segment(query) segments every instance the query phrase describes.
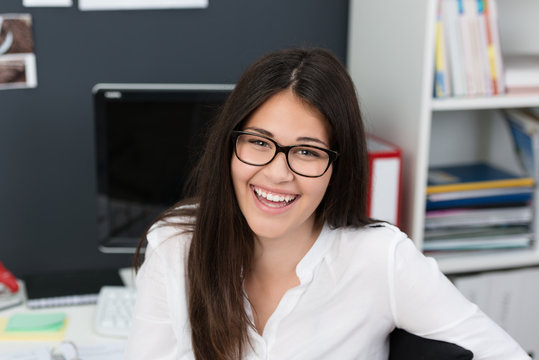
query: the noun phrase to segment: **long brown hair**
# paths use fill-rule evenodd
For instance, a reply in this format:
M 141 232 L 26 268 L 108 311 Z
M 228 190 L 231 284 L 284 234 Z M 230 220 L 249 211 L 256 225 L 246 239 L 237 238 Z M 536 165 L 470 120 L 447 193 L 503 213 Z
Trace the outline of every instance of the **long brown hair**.
M 236 200 L 231 178 L 230 165 L 233 154 L 231 138 L 231 131 L 240 128 L 253 112 L 271 96 L 286 89 L 290 89 L 299 97 L 319 110 L 331 126 L 331 148 L 341 154 L 333 166 L 332 178 L 323 199 L 316 211 L 317 218 L 334 228 L 348 226 L 359 227 L 371 222 L 366 214 L 366 201 L 368 173 L 366 144 L 363 125 L 354 86 L 343 64 L 327 50 L 317 48 L 313 49 L 291 49 L 276 51 L 265 56 L 250 66 L 240 79 L 208 133 L 206 147 L 190 181 L 189 200 L 182 201 L 162 215 L 158 220 L 170 224 L 180 217 L 193 219 L 193 223 L 181 224 L 182 229 L 193 232 L 187 264 L 188 306 L 194 355 L 198 359 L 240 359 L 249 345 L 248 328 L 253 326 L 245 310 L 243 279 L 250 270 L 254 247 L 253 234 L 241 212 Z M 197 204 L 191 207 L 181 206 L 186 204 Z

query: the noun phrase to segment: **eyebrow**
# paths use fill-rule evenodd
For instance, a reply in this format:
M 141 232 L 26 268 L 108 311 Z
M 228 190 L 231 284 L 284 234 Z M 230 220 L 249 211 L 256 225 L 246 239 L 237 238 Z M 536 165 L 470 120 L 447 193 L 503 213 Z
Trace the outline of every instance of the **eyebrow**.
M 320 144 L 326 146 L 324 147 L 328 147 L 328 144 L 319 139 L 311 137 L 304 136 L 302 137 L 298 137 L 296 140 L 299 142 L 312 142 Z M 274 139 L 274 135 L 270 132 L 266 130 L 260 128 L 252 127 L 248 127 L 244 129 L 246 130 L 250 130 L 255 131 L 261 134 Z

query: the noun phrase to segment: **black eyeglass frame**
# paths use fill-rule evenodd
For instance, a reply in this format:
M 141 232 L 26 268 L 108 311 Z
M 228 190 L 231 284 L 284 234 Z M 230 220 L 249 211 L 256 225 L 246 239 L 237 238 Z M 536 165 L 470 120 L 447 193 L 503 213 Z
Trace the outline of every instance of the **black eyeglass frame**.
M 273 161 L 277 155 L 281 152 L 285 154 L 286 161 L 288 166 L 291 171 L 298 175 L 305 177 L 311 178 L 315 178 L 323 176 L 327 171 L 332 163 L 337 160 L 339 153 L 335 151 L 312 145 L 303 144 L 299 144 L 288 146 L 282 146 L 272 139 L 266 136 L 261 134 L 244 131 L 234 130 L 232 133 L 232 140 L 235 154 L 238 159 L 244 163 L 249 165 L 256 166 L 263 166 L 267 165 Z M 293 169 L 290 164 L 288 155 L 290 150 L 299 147 L 303 147 L 315 149 L 322 151 L 328 154 L 328 162 L 327 166 L 323 172 L 319 175 L 314 176 L 310 175 L 305 175 L 300 173 Z M 256 164 L 250 163 L 241 159 L 237 153 L 237 140 L 240 135 L 248 135 L 260 137 L 265 139 L 269 141 L 275 145 L 275 152 L 273 156 L 270 160 L 263 164 Z

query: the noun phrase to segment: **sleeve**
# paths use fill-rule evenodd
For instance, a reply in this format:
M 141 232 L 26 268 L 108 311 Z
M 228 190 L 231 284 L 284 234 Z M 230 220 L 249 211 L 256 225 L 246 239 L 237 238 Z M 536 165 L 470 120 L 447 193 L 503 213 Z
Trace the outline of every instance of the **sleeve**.
M 145 260 L 136 277 L 137 297 L 132 319 L 131 328 L 124 357 L 127 360 L 141 360 L 145 359 L 166 360 L 176 359 L 178 350 L 168 303 L 166 280 L 165 262 L 161 255 L 148 245 L 145 256 Z
M 454 343 L 473 352 L 474 359 L 505 360 L 522 360 L 530 358 L 515 341 L 500 327 L 489 318 L 474 304 L 468 301 L 448 279 L 440 271 L 435 260 L 424 256 L 414 245 L 410 239 L 405 238 L 396 242 L 389 261 L 390 289 L 392 300 L 392 310 L 396 326 L 416 335 L 428 338 Z

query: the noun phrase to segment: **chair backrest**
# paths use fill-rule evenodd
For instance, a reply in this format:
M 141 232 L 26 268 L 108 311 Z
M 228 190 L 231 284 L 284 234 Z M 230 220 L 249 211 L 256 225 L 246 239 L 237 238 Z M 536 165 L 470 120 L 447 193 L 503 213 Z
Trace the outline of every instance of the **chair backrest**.
M 389 360 L 426 360 L 430 359 L 443 360 L 469 360 L 473 359 L 473 353 L 455 344 L 442 341 L 427 339 L 409 333 L 401 329 L 395 329 L 390 335 L 390 349 Z

